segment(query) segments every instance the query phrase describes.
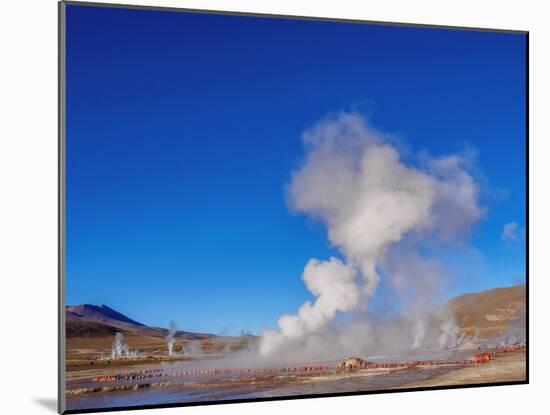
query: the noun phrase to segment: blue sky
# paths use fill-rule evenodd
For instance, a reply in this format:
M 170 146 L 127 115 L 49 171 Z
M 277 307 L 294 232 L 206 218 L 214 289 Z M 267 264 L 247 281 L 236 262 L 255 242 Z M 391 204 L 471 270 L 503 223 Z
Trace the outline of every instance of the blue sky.
M 375 128 L 396 135 L 412 154 L 422 151 L 438 156 L 474 148 L 479 152 L 476 177 L 482 182 L 482 201 L 488 215 L 474 228 L 470 247 L 460 252 L 442 252 L 446 261 L 460 269 L 448 295 L 521 282 L 525 272 L 525 241 L 502 240 L 503 225 L 512 222 L 525 226 L 525 36 L 517 34 L 429 29 L 89 7 L 71 5 L 67 7 L 67 303 L 106 304 L 146 324 L 165 326 L 173 319 L 182 329 L 233 333 L 273 326 L 281 312 L 292 313 L 310 296 L 299 277 L 309 257 L 327 258 L 338 253 L 328 242 L 324 227 L 289 211 L 283 189 L 304 156 L 300 133 L 330 112 L 355 109 L 365 114 Z

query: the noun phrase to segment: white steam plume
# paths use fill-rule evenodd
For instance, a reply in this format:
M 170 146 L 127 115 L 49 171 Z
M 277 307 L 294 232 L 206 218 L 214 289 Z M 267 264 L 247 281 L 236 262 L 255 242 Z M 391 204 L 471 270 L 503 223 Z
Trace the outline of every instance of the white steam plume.
M 301 168 L 294 172 L 288 189 L 289 203 L 292 209 L 319 219 L 327 226 L 329 241 L 343 254 L 343 260 L 331 258 L 327 261 L 311 259 L 306 266 L 302 278 L 316 299 L 301 306 L 296 315 L 284 315 L 278 319 L 278 330 L 265 330 L 260 341 L 260 353 L 265 356 L 278 352 L 284 347 L 299 348 L 310 348 L 312 344 L 323 344 L 322 337 L 337 312 L 347 312 L 358 309 L 365 310 L 379 283 L 381 275 L 389 274 L 390 283 L 405 289 L 416 284 L 422 287 L 427 283 L 437 285 L 438 273 L 436 262 L 422 258 L 417 249 L 424 243 L 450 243 L 470 234 L 471 225 L 483 215 L 483 209 L 478 206 L 478 186 L 465 169 L 467 162 L 456 155 L 432 159 L 427 157 L 418 165 L 406 165 L 401 158 L 397 148 L 382 134 L 369 127 L 362 116 L 355 113 L 341 113 L 334 117 L 325 119 L 303 134 L 306 151 L 306 158 Z M 426 330 L 425 321 L 417 321 L 411 346 L 419 347 Z M 455 331 L 449 324 L 442 326 L 441 342 L 446 341 Z M 398 257 L 402 262 L 397 271 L 392 252 L 398 249 L 404 254 Z M 409 257 L 413 267 L 407 271 Z M 370 336 L 367 329 L 361 336 Z M 337 339 L 331 338 L 330 343 L 338 343 Z
M 124 357 L 129 357 L 130 354 L 128 345 L 125 343 L 124 336 L 120 331 L 115 334 L 115 338 L 112 344 L 111 354 L 111 358 L 114 359 Z
M 359 291 L 355 281 L 356 272 L 354 268 L 335 258 L 331 258 L 327 261 L 320 261 L 312 258 L 305 267 L 302 278 L 309 290 L 316 296 L 316 300 L 313 304 L 309 301 L 304 303 L 299 309 L 296 315 L 282 315 L 278 321 L 280 332 L 267 331 L 263 333 L 260 349 L 261 353 L 268 354 L 287 339 L 298 339 L 307 334 L 312 334 L 323 328 L 334 316 L 337 311 L 349 311 L 356 307 L 359 297 Z
M 174 354 L 174 348 L 175 338 L 177 331 L 177 326 L 175 322 L 171 321 L 170 324 L 169 330 L 166 340 L 167 338 L 168 355 L 171 356 Z

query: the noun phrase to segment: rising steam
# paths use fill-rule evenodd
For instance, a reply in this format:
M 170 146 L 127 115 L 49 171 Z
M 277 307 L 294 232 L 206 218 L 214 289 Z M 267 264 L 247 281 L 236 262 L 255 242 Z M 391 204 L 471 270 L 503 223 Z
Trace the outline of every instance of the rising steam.
M 118 331 L 115 335 L 115 338 L 112 344 L 111 353 L 111 358 L 113 359 L 125 357 L 129 357 L 130 355 L 129 348 L 124 339 L 124 335 Z
M 259 352 L 264 356 L 279 355 L 289 350 L 304 350 L 308 357 L 322 357 L 366 347 L 388 336 L 390 331 L 403 332 L 402 328 L 387 328 L 383 334 L 380 328 L 366 321 L 345 328 L 331 329 L 336 314 L 365 311 L 382 278 L 390 285 L 410 315 L 405 328 L 409 326 L 406 348 L 430 347 L 451 347 L 459 334 L 450 314 L 442 310 L 436 333 L 430 333 L 426 297 L 440 289 L 441 265 L 435 258 L 427 258 L 421 247 L 442 244 L 452 245 L 468 236 L 472 225 L 485 213 L 478 203 L 478 186 L 467 170 L 469 160 L 457 155 L 434 158 L 426 156 L 416 163 L 405 163 L 398 150 L 387 137 L 371 128 L 358 113 L 342 113 L 322 121 L 303 134 L 306 156 L 303 165 L 293 173 L 288 189 L 290 209 L 320 220 L 327 228 L 329 242 L 341 252 L 343 258 L 309 259 L 301 278 L 316 300 L 305 302 L 294 315 L 282 315 L 278 321 L 278 330 L 265 330 L 260 340 Z
M 177 331 L 177 326 L 175 322 L 171 320 L 169 330 L 166 340 L 167 340 L 168 353 L 169 357 L 174 355 L 174 350 L 175 338 Z

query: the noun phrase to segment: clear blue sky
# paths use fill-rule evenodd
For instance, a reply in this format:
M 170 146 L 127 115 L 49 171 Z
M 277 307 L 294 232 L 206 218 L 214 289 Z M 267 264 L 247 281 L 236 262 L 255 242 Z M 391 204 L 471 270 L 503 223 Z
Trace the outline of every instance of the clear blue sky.
M 489 213 L 475 228 L 470 253 L 450 254 L 445 260 L 461 266 L 464 272 L 449 294 L 518 283 L 525 274 L 525 242 L 502 241 L 504 223 L 525 224 L 525 36 L 517 34 L 443 30 L 89 7 L 71 5 L 67 9 L 67 303 L 106 304 L 146 324 L 165 326 L 173 319 L 181 329 L 236 333 L 244 328 L 259 332 L 263 327 L 273 326 L 281 312 L 291 313 L 310 296 L 299 277 L 309 257 L 325 258 L 336 253 L 328 244 L 324 229 L 304 217 L 289 214 L 283 187 L 303 156 L 300 133 L 329 112 L 357 106 L 368 113 L 374 127 L 397 135 L 414 151 L 426 150 L 435 155 L 455 153 L 470 145 L 479 151 L 479 166 L 486 179 L 482 200 Z

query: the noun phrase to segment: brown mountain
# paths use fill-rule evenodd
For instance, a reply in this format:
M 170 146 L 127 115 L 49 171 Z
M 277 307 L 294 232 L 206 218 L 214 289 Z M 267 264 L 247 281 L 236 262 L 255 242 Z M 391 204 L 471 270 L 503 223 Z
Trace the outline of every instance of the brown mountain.
M 519 285 L 510 287 L 490 289 L 476 293 L 465 294 L 451 299 L 448 304 L 449 308 L 454 315 L 458 326 L 470 336 L 478 336 L 484 338 L 496 335 L 502 335 L 508 332 L 525 330 L 526 314 L 526 285 Z
M 67 306 L 66 309 L 67 321 L 75 321 L 98 322 L 108 325 L 122 328 L 130 326 L 137 327 L 145 327 L 145 325 L 129 318 L 126 316 L 112 309 L 105 305 L 98 305 L 82 304 L 84 305 Z
M 99 337 L 112 336 L 117 332 L 121 332 L 125 335 L 147 336 L 152 337 L 165 338 L 168 334 L 168 329 L 147 326 L 128 317 L 121 313 L 116 311 L 105 305 L 97 305 L 83 304 L 81 305 L 66 306 L 66 335 L 68 338 L 75 337 Z M 205 333 L 198 333 L 183 331 L 177 331 L 177 338 L 189 340 L 200 340 L 215 337 L 215 334 Z

